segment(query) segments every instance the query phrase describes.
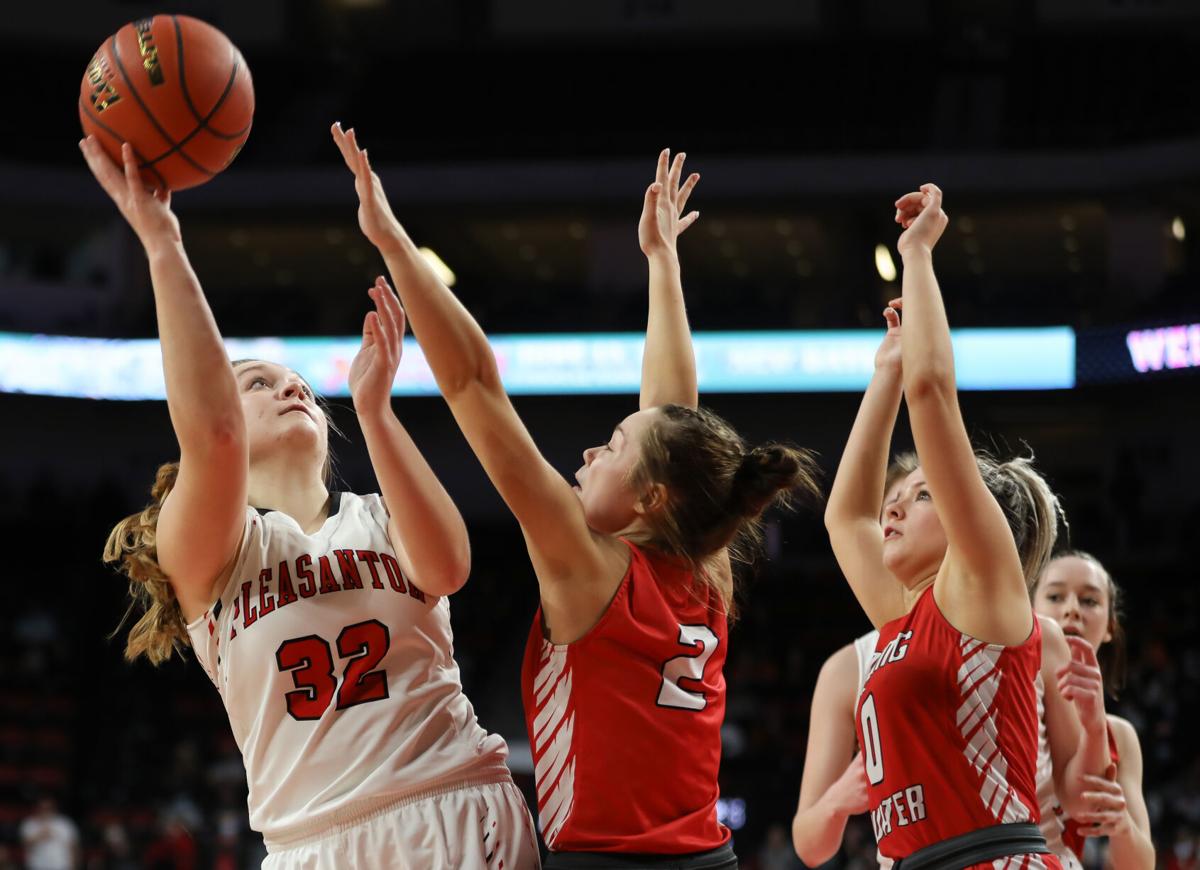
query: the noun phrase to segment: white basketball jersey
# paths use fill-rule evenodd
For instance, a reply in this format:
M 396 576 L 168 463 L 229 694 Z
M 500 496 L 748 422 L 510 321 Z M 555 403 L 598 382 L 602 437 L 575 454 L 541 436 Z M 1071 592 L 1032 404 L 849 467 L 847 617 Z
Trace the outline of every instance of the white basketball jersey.
M 879 631 L 873 630 L 855 639 L 854 644 L 858 665 L 858 682 L 855 697 L 860 696 L 870 671 L 871 660 L 875 653 L 879 635 Z
M 858 678 L 855 699 L 855 706 L 857 710 L 857 699 L 861 694 L 867 678 L 870 674 L 871 664 L 878 644 L 879 634 L 878 630 L 873 630 L 855 639 L 854 644 L 858 666 Z M 876 859 L 881 870 L 889 870 L 893 864 L 892 859 L 882 855 L 877 848 Z
M 286 513 L 247 510 L 241 549 L 230 579 L 213 606 L 187 628 L 197 657 L 222 697 L 247 772 L 250 826 L 274 842 L 309 836 L 407 796 L 463 782 L 507 780 L 505 740 L 482 729 L 462 689 L 453 651 L 448 599 L 422 594 L 401 571 L 387 533 L 388 515 L 378 495 L 333 494 L 329 519 L 310 536 Z
M 1053 778 L 1053 766 L 1045 717 L 1044 684 L 1040 671 L 1035 680 L 1039 726 L 1036 774 L 1037 795 L 1040 812 L 1040 829 L 1051 851 L 1059 858 L 1064 870 L 1084 870 L 1078 859 L 1062 840 L 1063 828 Z

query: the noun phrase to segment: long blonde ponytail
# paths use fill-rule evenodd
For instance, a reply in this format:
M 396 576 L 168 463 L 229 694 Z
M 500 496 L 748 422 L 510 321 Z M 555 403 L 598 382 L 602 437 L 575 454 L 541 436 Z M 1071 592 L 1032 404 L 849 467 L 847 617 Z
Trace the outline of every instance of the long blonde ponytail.
M 158 518 L 163 503 L 175 484 L 179 466 L 177 461 L 160 465 L 151 491 L 152 501 L 142 510 L 123 519 L 111 531 L 103 550 L 103 562 L 117 564 L 117 569 L 129 578 L 130 605 L 121 624 L 136 610 L 143 614 L 129 631 L 124 654 L 128 662 L 144 656 L 156 666 L 191 645 L 180 606 L 168 579 L 157 560 L 156 535 Z

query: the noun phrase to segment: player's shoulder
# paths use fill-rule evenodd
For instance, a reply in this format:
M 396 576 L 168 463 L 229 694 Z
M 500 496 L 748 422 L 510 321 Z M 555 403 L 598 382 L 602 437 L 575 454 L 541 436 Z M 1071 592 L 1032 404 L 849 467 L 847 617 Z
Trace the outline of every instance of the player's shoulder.
M 849 678 L 857 679 L 858 671 L 858 652 L 854 641 L 841 647 L 828 656 L 823 664 L 819 673 L 818 680 L 836 680 L 840 682 Z
M 1034 613 L 1042 633 L 1043 644 L 1047 643 L 1047 637 L 1055 640 L 1061 639 L 1065 645 L 1065 634 L 1059 624 L 1054 618 L 1040 614 Z
M 1117 746 L 1118 751 L 1123 758 L 1134 752 L 1140 753 L 1140 742 L 1135 727 L 1127 720 L 1114 714 L 1107 714 L 1107 720 L 1109 729 Z
M 1066 636 L 1061 627 L 1055 619 L 1036 613 L 1036 618 L 1041 630 L 1041 643 L 1043 663 L 1048 664 L 1053 663 L 1056 668 L 1058 664 L 1064 663 L 1071 658 L 1070 648 L 1067 641 Z

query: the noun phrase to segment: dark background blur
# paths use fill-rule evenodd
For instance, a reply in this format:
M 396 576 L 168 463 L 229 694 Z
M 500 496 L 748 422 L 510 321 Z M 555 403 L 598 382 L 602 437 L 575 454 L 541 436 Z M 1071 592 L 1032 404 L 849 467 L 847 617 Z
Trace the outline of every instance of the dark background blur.
M 641 330 L 645 322 L 645 266 L 636 244 L 636 219 L 659 149 L 685 150 L 703 179 L 692 201 L 703 217 L 679 245 L 695 329 L 877 327 L 882 302 L 900 291 L 875 273 L 873 247 L 895 241 L 892 200 L 927 179 L 942 185 L 952 223 L 938 249 L 938 272 L 954 326 L 1065 325 L 1122 330 L 1199 321 L 1200 126 L 1195 95 L 1200 6 L 1195 0 L 996 0 L 959 4 L 929 0 L 692 0 L 482 0 L 185 2 L 172 6 L 108 1 L 9 5 L 0 20 L 7 97 L 0 167 L 0 330 L 133 338 L 155 334 L 145 259 L 79 158 L 75 88 L 100 40 L 127 21 L 160 10 L 193 14 L 221 27 L 240 47 L 253 71 L 258 108 L 249 144 L 221 178 L 175 198 L 187 246 L 225 335 L 351 335 L 360 330 L 367 287 L 382 266 L 355 226 L 353 189 L 327 134 L 333 119 L 357 128 L 413 237 L 436 250 L 457 274 L 456 291 L 490 332 Z M 0 867 L 19 864 L 16 828 L 40 795 L 51 794 L 79 827 L 88 867 L 257 866 L 260 844 L 246 828 L 244 774 L 217 695 L 194 662 L 125 666 L 113 631 L 123 611 L 123 583 L 98 561 L 108 528 L 144 502 L 156 464 L 177 455 L 164 405 L 0 396 L 0 523 L 10 555 L 9 603 L 0 613 Z M 1198 375 L 1183 374 L 1057 392 L 964 394 L 964 416 L 980 443 L 1033 451 L 1068 508 L 1071 544 L 1093 551 L 1127 590 L 1132 679 L 1114 708 L 1142 735 L 1147 797 L 1163 867 L 1196 867 L 1200 821 L 1200 756 L 1195 742 L 1200 676 L 1194 543 L 1200 525 Z M 837 572 L 815 509 L 772 519 L 768 560 L 746 586 L 744 619 L 732 632 L 722 785 L 744 867 L 796 868 L 787 831 L 798 793 L 811 691 L 825 656 L 869 627 Z M 438 399 L 405 399 L 396 406 L 469 521 L 475 573 L 451 604 L 464 682 L 484 725 L 527 753 L 518 688 L 519 658 L 537 595 L 520 536 Z M 708 396 L 708 402 L 752 439 L 787 438 L 819 450 L 830 478 L 858 403 L 857 395 Z M 633 406 L 632 396 L 519 399 L 518 406 L 548 457 L 565 472 Z M 349 407 L 334 412 L 349 441 L 336 444 L 346 488 L 376 487 Z M 835 867 L 871 867 L 870 829 L 853 825 Z

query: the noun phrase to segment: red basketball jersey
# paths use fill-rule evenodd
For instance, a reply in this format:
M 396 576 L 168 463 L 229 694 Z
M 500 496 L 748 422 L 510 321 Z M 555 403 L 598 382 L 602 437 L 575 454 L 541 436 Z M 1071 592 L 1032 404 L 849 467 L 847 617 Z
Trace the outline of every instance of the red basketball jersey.
M 1062 836 L 1063 841 L 1082 862 L 1086 838 L 1082 832 L 1082 825 L 1067 816 L 1064 820 L 1064 830 Z M 1108 726 L 1107 735 L 1111 759 L 1113 764 L 1119 765 L 1119 753 L 1112 728 Z
M 1031 636 L 1017 647 L 983 643 L 953 628 L 940 611 L 930 587 L 908 614 L 883 626 L 857 706 L 856 725 L 867 774 L 872 822 L 882 855 L 896 860 L 942 840 L 1002 823 L 1038 821 L 1035 772 L 1038 743 L 1037 701 L 1034 682 L 1041 660 L 1041 633 L 1036 618 Z M 1061 868 L 1054 855 L 1031 855 L 977 865 L 981 868 Z
M 630 544 L 630 566 L 607 610 L 586 636 L 570 644 L 557 645 L 545 640 L 541 610 L 535 617 L 527 643 L 522 676 L 525 716 L 534 758 L 541 828 L 548 847 L 556 851 L 591 851 L 678 854 L 715 849 L 727 841 L 730 832 L 717 821 L 718 775 L 721 747 L 720 733 L 725 707 L 726 611 L 718 595 L 660 557 Z

